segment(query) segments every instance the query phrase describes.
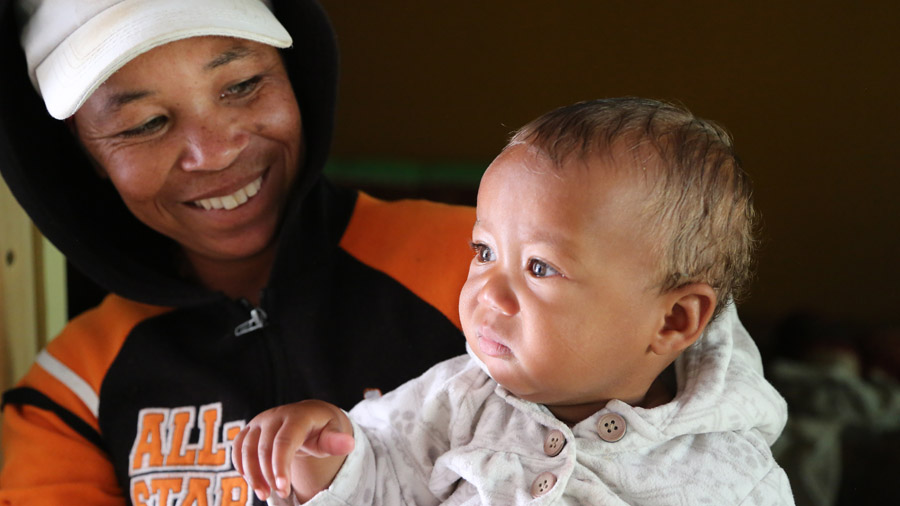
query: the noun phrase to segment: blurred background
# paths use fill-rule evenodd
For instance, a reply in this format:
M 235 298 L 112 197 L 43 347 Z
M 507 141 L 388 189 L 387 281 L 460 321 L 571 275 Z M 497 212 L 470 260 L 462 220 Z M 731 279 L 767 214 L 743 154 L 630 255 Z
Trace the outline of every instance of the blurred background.
M 790 475 L 798 504 L 879 504 L 897 501 L 894 477 L 900 470 L 900 266 L 900 70 L 900 2 L 858 2 L 667 2 L 496 0 L 484 2 L 323 1 L 339 37 L 342 73 L 333 159 L 328 171 L 332 178 L 385 198 L 418 197 L 473 204 L 478 178 L 515 128 L 553 108 L 587 99 L 632 95 L 680 102 L 699 116 L 720 122 L 733 133 L 738 152 L 755 185 L 757 206 L 764 219 L 756 279 L 739 313 L 761 348 L 768 375 L 789 401 L 792 418 L 774 451 Z
M 397 167 L 396 184 L 424 192 L 442 184 L 475 189 L 480 172 L 502 148 L 509 132 L 552 108 L 587 99 L 631 95 L 678 101 L 700 116 L 723 123 L 733 134 L 740 155 L 755 184 L 757 204 L 764 218 L 763 242 L 755 285 L 741 312 L 749 317 L 775 321 L 790 312 L 805 311 L 875 324 L 897 322 L 900 248 L 900 69 L 900 2 L 616 2 L 596 0 L 550 2 L 534 0 L 476 2 L 324 1 L 339 37 L 342 73 L 333 161 Z M 425 172 L 433 164 L 442 173 L 412 180 L 410 164 Z M 351 182 L 393 184 L 389 181 L 355 180 Z M 453 163 L 462 173 L 453 179 Z
M 321 0 L 335 27 L 341 52 L 341 80 L 332 160 L 326 170 L 332 179 L 383 198 L 424 198 L 474 205 L 479 177 L 514 129 L 552 108 L 594 98 L 633 95 L 679 102 L 699 116 L 720 122 L 734 134 L 737 150 L 755 185 L 757 206 L 763 217 L 762 244 L 751 294 L 738 310 L 760 347 L 767 375 L 789 401 L 791 420 L 773 451 L 789 473 L 798 505 L 881 504 L 897 502 L 893 478 L 900 470 L 900 267 L 900 127 L 899 2 L 729 2 L 715 1 L 661 2 L 512 0 L 432 2 Z M 68 314 L 74 314 L 94 304 L 102 294 L 70 268 L 68 275 Z

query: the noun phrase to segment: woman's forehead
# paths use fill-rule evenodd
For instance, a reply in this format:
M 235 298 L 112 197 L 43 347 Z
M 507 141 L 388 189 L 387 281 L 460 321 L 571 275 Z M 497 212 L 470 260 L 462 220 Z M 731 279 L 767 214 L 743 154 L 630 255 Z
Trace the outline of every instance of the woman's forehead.
M 238 38 L 205 36 L 178 40 L 156 47 L 134 58 L 106 80 L 84 104 L 99 112 L 113 113 L 125 105 L 158 92 L 160 88 L 173 85 L 180 87 L 189 85 L 204 76 L 208 76 L 232 64 L 248 61 L 278 61 L 277 48 Z M 176 73 L 179 77 L 173 78 Z
M 153 48 L 139 55 L 122 67 L 117 73 L 138 71 L 150 75 L 175 65 L 185 64 L 195 67 L 199 71 L 211 71 L 233 62 L 245 59 L 262 58 L 270 57 L 278 54 L 274 47 L 243 39 L 229 37 L 211 36 L 203 36 L 177 40 Z

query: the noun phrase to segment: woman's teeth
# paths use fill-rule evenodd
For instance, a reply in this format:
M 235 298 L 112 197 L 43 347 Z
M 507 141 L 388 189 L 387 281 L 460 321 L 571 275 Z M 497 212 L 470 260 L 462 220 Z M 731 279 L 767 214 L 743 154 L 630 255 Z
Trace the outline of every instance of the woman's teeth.
M 194 205 L 201 207 L 207 210 L 215 210 L 222 209 L 231 210 L 236 208 L 245 203 L 259 192 L 262 184 L 262 175 L 260 177 L 232 194 L 224 196 L 198 200 L 193 202 Z

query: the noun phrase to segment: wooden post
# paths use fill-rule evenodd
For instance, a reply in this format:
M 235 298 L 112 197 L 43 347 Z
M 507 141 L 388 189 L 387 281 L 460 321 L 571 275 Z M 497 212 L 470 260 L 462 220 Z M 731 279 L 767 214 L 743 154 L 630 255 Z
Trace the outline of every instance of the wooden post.
M 14 385 L 30 367 L 37 352 L 62 329 L 67 319 L 67 301 L 64 257 L 43 238 L 17 203 L 4 182 L 0 179 L 0 391 L 4 391 Z

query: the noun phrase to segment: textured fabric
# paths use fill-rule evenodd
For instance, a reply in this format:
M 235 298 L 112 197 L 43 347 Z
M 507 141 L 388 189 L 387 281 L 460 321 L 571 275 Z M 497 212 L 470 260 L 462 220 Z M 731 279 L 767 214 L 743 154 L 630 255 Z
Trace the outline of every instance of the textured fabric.
M 381 505 L 475 504 L 496 505 L 529 504 L 754 505 L 794 504 L 785 472 L 774 461 L 769 447 L 778 437 L 786 421 L 786 403 L 763 377 L 759 353 L 731 307 L 676 363 L 678 391 L 673 401 L 652 409 L 636 408 L 614 399 L 602 410 L 571 428 L 555 419 L 546 407 L 515 398 L 492 380 L 472 353 L 440 363 L 422 376 L 379 399 L 362 401 L 350 412 L 357 444 L 331 486 L 306 504 Z M 625 435 L 616 442 L 605 442 L 599 435 L 597 421 L 613 412 L 625 419 Z M 565 435 L 566 444 L 558 455 L 550 457 L 544 451 L 544 441 L 554 429 Z M 549 471 L 557 482 L 539 499 L 531 496 L 535 479 Z

